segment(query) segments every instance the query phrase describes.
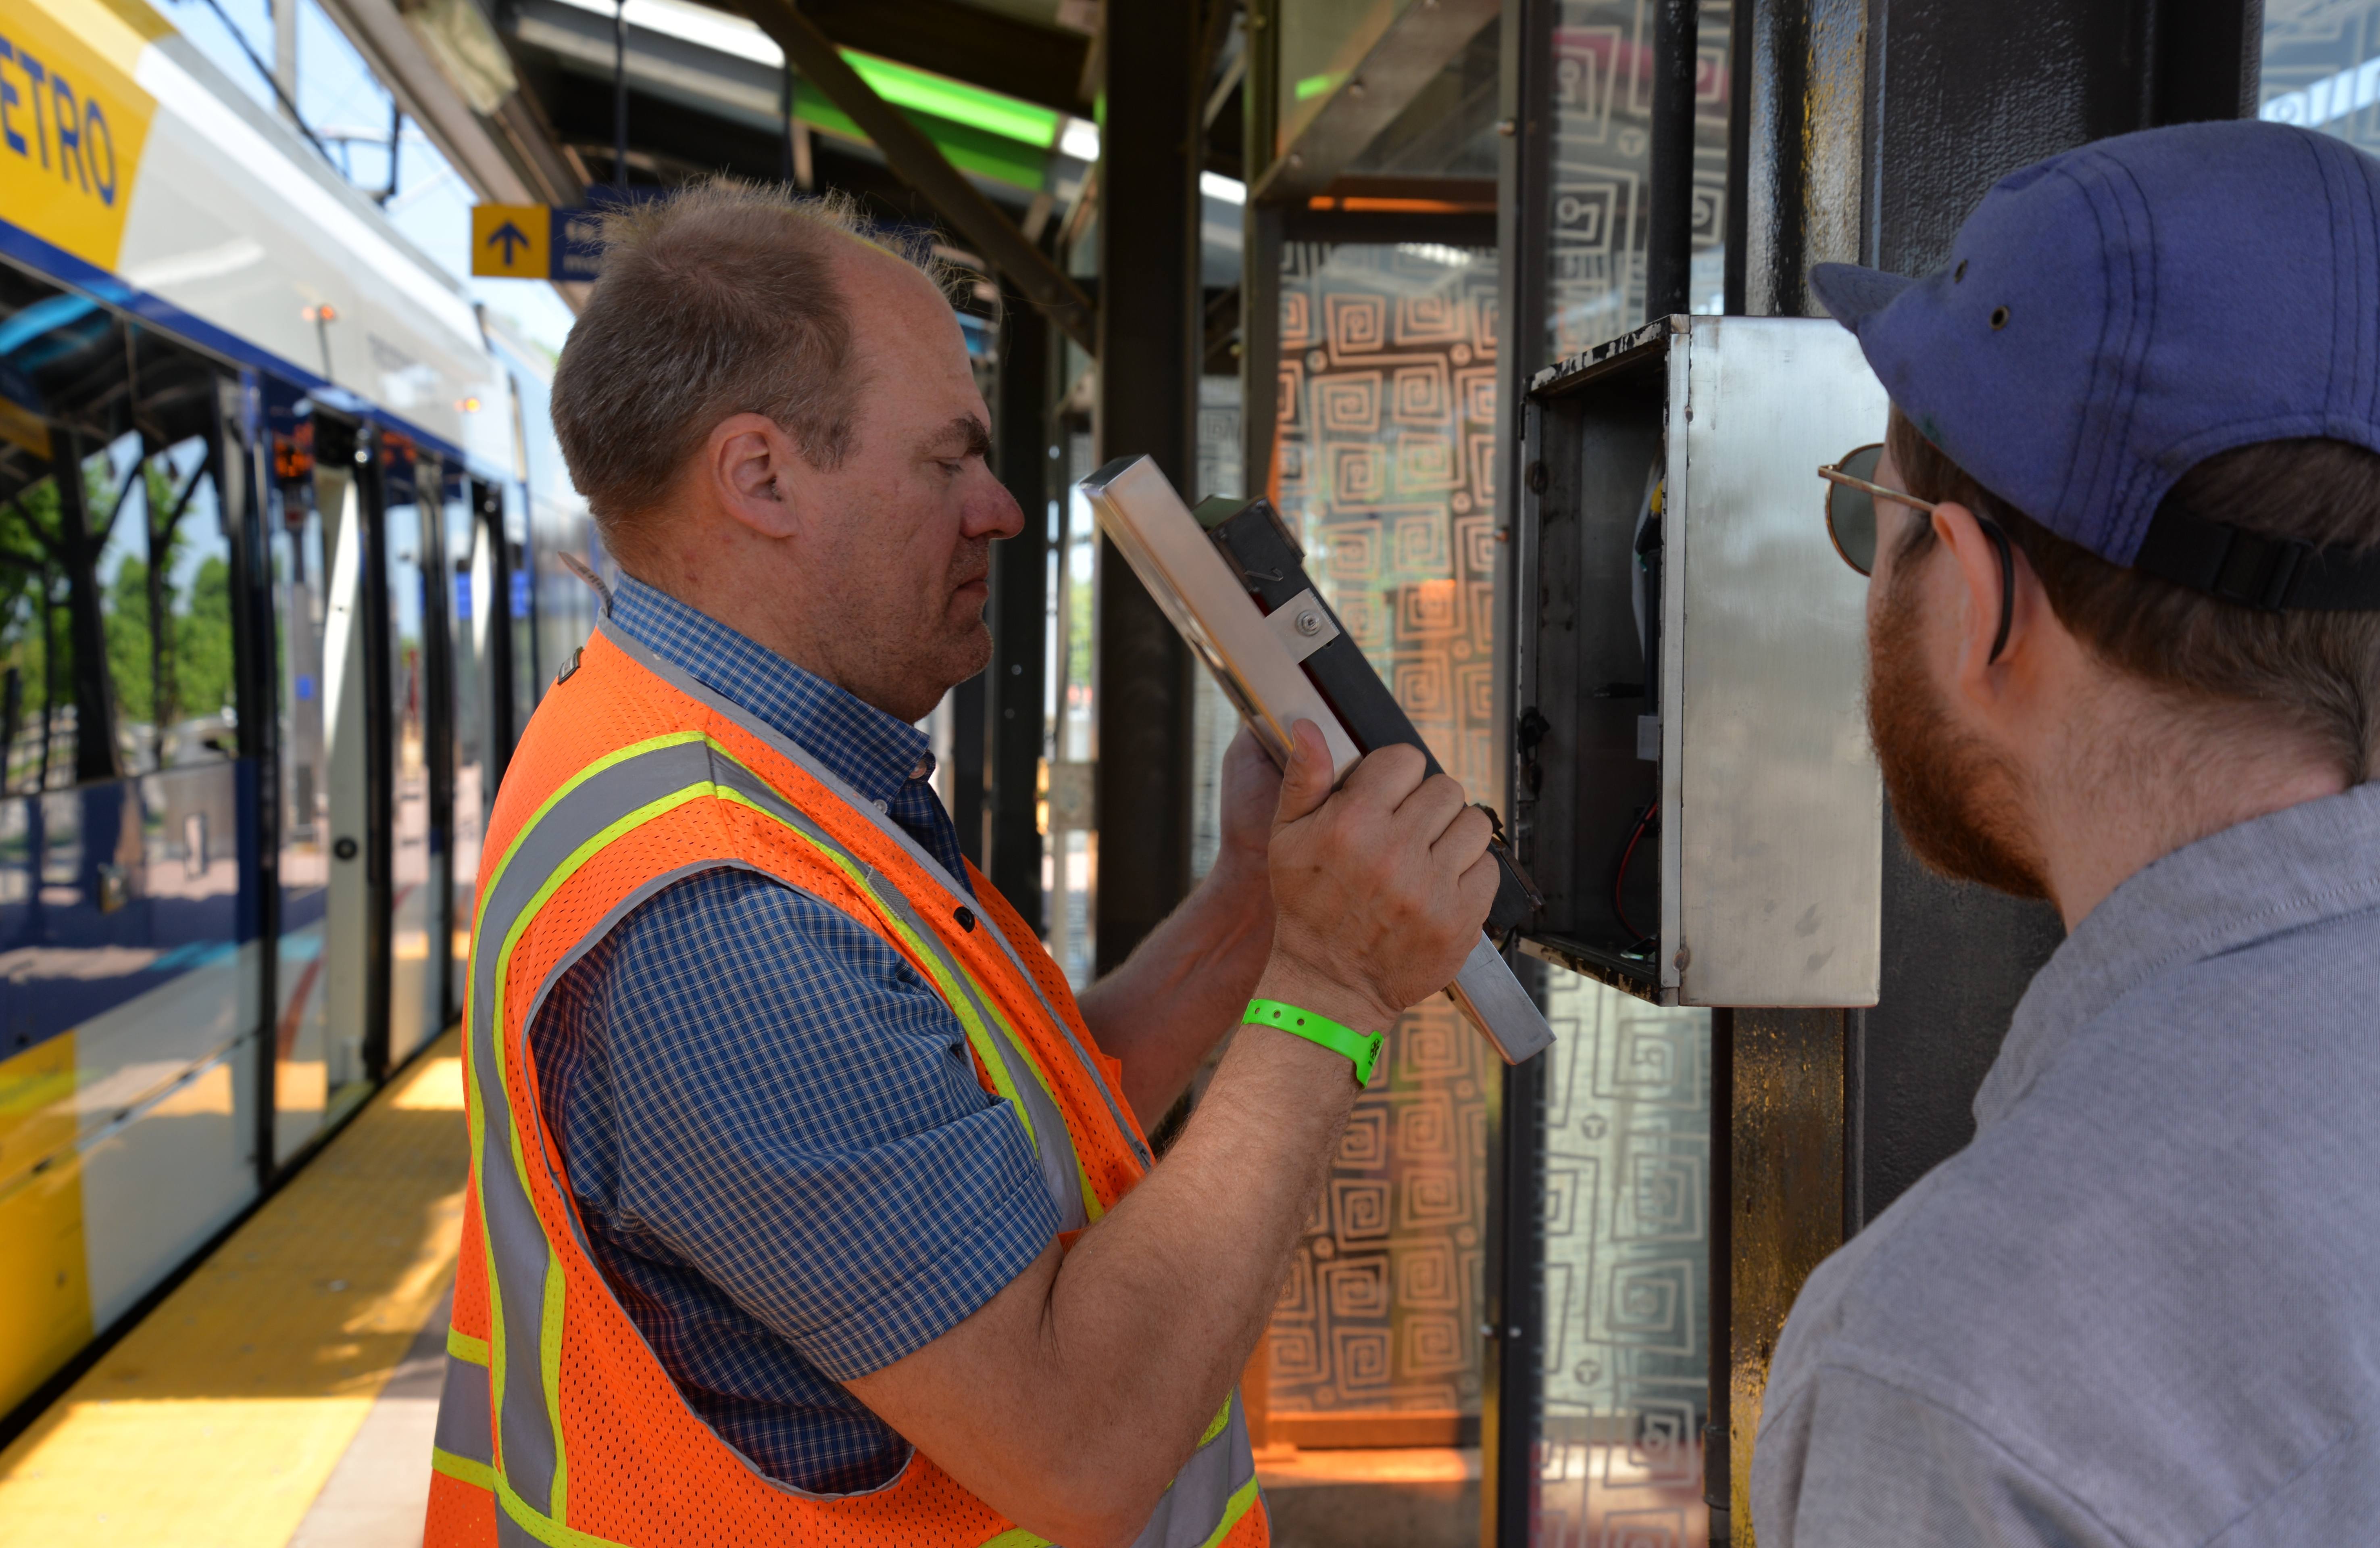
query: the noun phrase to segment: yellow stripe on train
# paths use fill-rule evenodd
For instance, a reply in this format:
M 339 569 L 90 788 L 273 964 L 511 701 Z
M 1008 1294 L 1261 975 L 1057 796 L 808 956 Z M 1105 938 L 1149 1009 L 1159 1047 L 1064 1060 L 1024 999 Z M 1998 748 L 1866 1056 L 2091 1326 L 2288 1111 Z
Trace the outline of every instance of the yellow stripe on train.
M 79 1157 L 74 1150 L 77 1038 L 70 1031 L 0 1062 L 0 1411 L 16 1405 L 92 1336 Z M 46 1163 L 39 1172 L 27 1171 L 35 1163 Z

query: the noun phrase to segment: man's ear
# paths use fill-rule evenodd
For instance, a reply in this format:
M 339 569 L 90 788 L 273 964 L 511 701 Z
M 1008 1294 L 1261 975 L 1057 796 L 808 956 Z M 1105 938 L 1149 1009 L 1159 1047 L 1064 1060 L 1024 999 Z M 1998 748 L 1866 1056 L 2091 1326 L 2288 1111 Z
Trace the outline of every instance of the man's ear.
M 1951 554 L 1966 603 L 1957 673 L 1961 687 L 1972 693 L 1993 693 L 1999 688 L 1998 673 L 2024 660 L 2034 645 L 2046 597 L 2020 548 L 1997 542 L 1972 509 L 1955 501 L 1939 504 L 1931 518 L 1937 539 Z M 2011 580 L 2013 594 L 2006 640 L 2000 640 L 1998 631 Z
M 781 539 L 794 535 L 800 524 L 800 482 L 807 467 L 788 435 L 773 420 L 757 413 L 738 413 L 719 422 L 706 439 L 699 475 L 708 481 L 712 496 L 725 512 L 763 536 Z

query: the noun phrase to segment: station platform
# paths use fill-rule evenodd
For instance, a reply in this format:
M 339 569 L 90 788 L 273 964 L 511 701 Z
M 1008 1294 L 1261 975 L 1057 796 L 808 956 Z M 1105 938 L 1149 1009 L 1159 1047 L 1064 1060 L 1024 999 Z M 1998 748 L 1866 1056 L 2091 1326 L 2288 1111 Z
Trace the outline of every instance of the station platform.
M 452 1031 L 416 1060 L 0 1456 L 0 1548 L 169 1543 L 192 1548 L 418 1548 L 427 1499 L 428 1466 L 468 1169 L 460 1061 Z
M 0 1455 L 0 1548 L 119 1548 L 125 1544 L 172 1544 L 178 1548 L 419 1548 L 467 1175 L 467 1143 L 460 1063 L 452 1031 L 415 1061 Z M 1281 1548 L 1445 1548 L 1477 1541 L 1479 1460 L 1476 1447 L 1322 1450 L 1277 1445 L 1259 1453 L 1259 1472 Z

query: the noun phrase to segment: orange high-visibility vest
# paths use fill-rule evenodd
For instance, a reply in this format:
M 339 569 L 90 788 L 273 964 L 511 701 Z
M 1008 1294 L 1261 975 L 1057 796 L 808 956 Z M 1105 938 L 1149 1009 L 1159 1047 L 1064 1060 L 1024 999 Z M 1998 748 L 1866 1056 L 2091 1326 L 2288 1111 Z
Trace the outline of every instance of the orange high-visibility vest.
M 528 724 L 494 808 L 476 910 L 465 1019 L 464 1068 L 472 1161 L 426 1532 L 427 1548 L 468 1544 L 701 1548 L 759 1543 L 1026 1548 L 1038 1543 L 917 1453 L 887 1484 L 860 1493 L 820 1496 L 766 1478 L 692 1411 L 607 1286 L 587 1247 L 554 1138 L 541 1113 L 528 1030 L 561 974 L 639 902 L 692 872 L 731 865 L 763 872 L 837 907 L 882 936 L 938 991 L 965 1028 L 986 1088 L 1010 1103 L 1036 1152 L 1068 1243 L 1131 1188 L 1150 1164 L 1144 1140 L 1118 1096 L 1120 1068 L 1093 1046 L 1064 979 L 1006 902 L 977 873 L 972 898 L 905 834 L 775 730 L 604 624 Z M 1244 1415 L 1233 1394 L 1155 1510 L 1139 1548 L 1255 1548 L 1269 1542 Z

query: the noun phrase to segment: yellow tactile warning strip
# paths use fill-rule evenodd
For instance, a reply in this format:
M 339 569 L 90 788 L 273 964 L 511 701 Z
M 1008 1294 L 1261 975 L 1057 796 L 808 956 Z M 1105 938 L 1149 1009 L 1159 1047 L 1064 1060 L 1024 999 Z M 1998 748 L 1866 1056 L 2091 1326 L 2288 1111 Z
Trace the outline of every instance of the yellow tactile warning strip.
M 450 1033 L 401 1077 L 0 1457 L 0 1548 L 173 1543 L 187 1548 L 279 1548 L 287 1542 L 453 1277 L 467 1170 L 467 1144 L 455 1037 Z

